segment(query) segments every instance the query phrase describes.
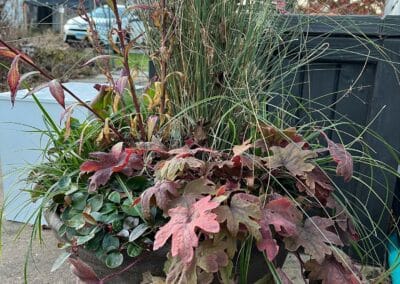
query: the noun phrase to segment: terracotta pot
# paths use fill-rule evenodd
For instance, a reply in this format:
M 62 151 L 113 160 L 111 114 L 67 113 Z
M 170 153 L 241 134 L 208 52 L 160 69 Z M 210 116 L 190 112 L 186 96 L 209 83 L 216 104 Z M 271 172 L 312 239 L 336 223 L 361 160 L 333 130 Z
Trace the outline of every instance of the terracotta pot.
M 105 282 L 105 283 L 126 284 L 141 284 L 143 273 L 150 271 L 153 276 L 164 276 L 163 269 L 167 254 L 169 250 L 168 245 L 166 247 L 157 251 L 153 252 L 141 261 L 136 264 L 131 268 Z M 124 263 L 116 269 L 111 269 L 107 267 L 95 256 L 93 252 L 83 249 L 78 250 L 79 259 L 81 260 L 92 268 L 99 278 L 101 278 L 121 270 L 130 265 L 133 261 L 133 259 L 124 254 Z M 253 283 L 255 282 L 267 274 L 269 270 L 262 253 L 261 253 L 255 248 L 252 253 L 248 274 L 248 283 Z M 48 212 L 44 215 L 49 225 L 54 231 L 58 239 L 63 240 L 57 233 L 59 229 L 63 224 L 58 215 L 53 212 Z M 277 267 L 282 267 L 288 253 L 284 250 L 280 250 L 274 262 Z M 215 281 L 212 283 L 219 283 Z

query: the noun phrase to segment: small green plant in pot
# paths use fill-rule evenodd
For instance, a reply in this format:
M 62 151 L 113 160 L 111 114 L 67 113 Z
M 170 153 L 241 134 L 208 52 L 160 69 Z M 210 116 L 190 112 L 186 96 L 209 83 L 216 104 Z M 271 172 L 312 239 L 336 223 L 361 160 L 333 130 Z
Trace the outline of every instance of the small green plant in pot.
M 252 283 L 259 280 L 268 283 L 291 283 L 281 268 L 286 255 L 291 252 L 298 258 L 305 281 L 321 280 L 326 283 L 358 283 L 362 280 L 358 269 L 344 252 L 344 248 L 360 239 L 355 224 L 342 203 L 335 198 L 336 187 L 332 180 L 333 175 L 348 181 L 353 177 L 353 158 L 343 145 L 330 140 L 324 128 L 305 125 L 298 130 L 285 124 L 278 113 L 265 113 L 272 93 L 265 94 L 265 88 L 276 88 L 274 81 L 267 79 L 259 81 L 259 51 L 255 44 L 267 43 L 274 52 L 281 48 L 280 34 L 270 34 L 267 42 L 261 41 L 265 36 L 265 24 L 268 31 L 275 30 L 273 19 L 280 13 L 273 4 L 256 2 L 241 6 L 234 1 L 174 1 L 136 5 L 129 10 L 139 10 L 147 20 L 146 34 L 160 79 L 151 83 L 143 95 L 138 95 L 134 82 L 134 71 L 129 65 L 129 50 L 135 43 L 126 43 L 126 31 L 122 30 L 116 0 L 108 2 L 115 13 L 119 43 L 113 45 L 123 66 L 120 78 L 115 80 L 111 77 L 108 85 L 97 86 L 100 95 L 90 104 L 85 103 L 58 81 L 35 64 L 33 60 L 3 42 L 0 53 L 13 59 L 8 78 L 13 103 L 18 88 L 25 77 L 19 75 L 19 64 L 29 65 L 50 82 L 39 87 L 46 87 L 65 110 L 65 127 L 60 129 L 37 100 L 49 127 L 43 132 L 50 137 L 51 145 L 45 152 L 45 161 L 31 169 L 30 179 L 34 185 L 32 192 L 33 199 L 42 198 L 34 229 L 39 231 L 42 212 L 59 238 L 59 247 L 66 250 L 55 263 L 54 270 L 68 259 L 76 275 L 85 283 L 141 283 Z M 200 27 L 189 35 L 192 46 L 186 46 L 183 31 L 189 27 L 182 25 L 202 21 L 218 28 L 219 35 Z M 73 118 L 73 108 L 85 106 L 94 116 L 81 123 Z M 285 63 L 270 61 L 270 77 L 285 69 Z M 65 92 L 77 99 L 78 105 L 64 106 Z M 110 55 L 100 55 L 91 60 L 107 65 Z M 185 15 L 194 15 L 191 23 Z M 28 95 L 33 95 L 38 88 L 34 88 Z M 231 65 L 233 59 L 238 65 Z

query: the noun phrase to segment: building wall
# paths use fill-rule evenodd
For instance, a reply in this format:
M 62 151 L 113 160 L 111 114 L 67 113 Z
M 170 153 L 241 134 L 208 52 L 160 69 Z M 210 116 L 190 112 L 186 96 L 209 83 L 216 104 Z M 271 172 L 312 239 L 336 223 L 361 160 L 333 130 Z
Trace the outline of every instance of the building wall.
M 0 0 L 0 4 L 4 5 L 3 9 L 1 12 L 1 19 L 16 28 L 19 28 L 23 26 L 24 22 L 23 8 L 23 4 L 24 0 Z

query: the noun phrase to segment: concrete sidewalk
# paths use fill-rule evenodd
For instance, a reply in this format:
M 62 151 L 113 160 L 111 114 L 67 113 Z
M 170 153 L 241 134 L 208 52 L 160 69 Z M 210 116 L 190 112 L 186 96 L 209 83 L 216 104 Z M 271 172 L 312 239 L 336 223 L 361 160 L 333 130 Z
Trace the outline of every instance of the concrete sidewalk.
M 27 225 L 18 238 L 16 236 L 23 224 L 4 220 L 3 226 L 2 239 L 3 244 L 2 253 L 0 260 L 0 284 L 15 284 L 24 283 L 24 267 L 30 241 L 30 236 L 32 227 Z M 28 271 L 28 283 L 41 284 L 48 284 L 59 283 L 68 284 L 76 283 L 76 279 L 71 272 L 67 263 L 56 271 L 51 273 L 51 269 L 54 262 L 60 254 L 61 250 L 57 248 L 57 241 L 51 230 L 43 230 L 43 237 L 44 241 L 41 245 L 36 239 L 33 243 L 32 250 L 32 254 L 29 258 Z
M 17 284 L 24 283 L 24 270 L 25 262 L 31 238 L 32 227 L 27 224 L 20 234 L 19 233 L 25 224 L 3 220 L 1 236 L 2 238 L 2 252 L 0 256 L 0 284 Z M 38 240 L 34 240 L 32 247 L 32 252 L 29 258 L 28 265 L 28 283 L 41 284 L 50 284 L 57 283 L 68 284 L 76 283 L 76 279 L 70 270 L 68 264 L 64 265 L 56 271 L 52 273 L 50 272 L 54 262 L 60 254 L 61 250 L 57 248 L 57 241 L 52 230 L 43 230 L 43 242 L 41 245 Z M 4 198 L 1 178 L 2 174 L 0 168 L 0 207 L 3 206 L 3 202 Z

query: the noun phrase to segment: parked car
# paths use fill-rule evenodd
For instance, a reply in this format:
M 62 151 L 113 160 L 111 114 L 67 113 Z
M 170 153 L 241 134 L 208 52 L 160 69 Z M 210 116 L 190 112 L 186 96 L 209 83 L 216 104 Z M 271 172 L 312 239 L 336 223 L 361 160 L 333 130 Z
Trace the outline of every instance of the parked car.
M 109 35 L 111 30 L 116 27 L 116 20 L 113 12 L 109 6 L 105 5 L 95 9 L 88 13 L 89 16 L 92 20 L 96 27 L 101 44 L 105 46 L 109 46 Z M 82 17 L 78 16 L 68 20 L 64 26 L 64 41 L 70 44 L 83 43 L 90 44 L 92 41 L 89 31 L 89 25 Z M 143 22 L 139 20 L 139 18 L 130 11 L 128 11 L 124 5 L 117 5 L 120 17 L 121 15 L 122 26 L 128 33 L 127 39 L 131 39 L 135 38 L 143 32 L 144 30 Z M 114 42 L 118 43 L 119 39 L 117 34 L 113 32 L 112 37 Z M 144 43 L 144 37 L 138 40 L 138 43 Z

